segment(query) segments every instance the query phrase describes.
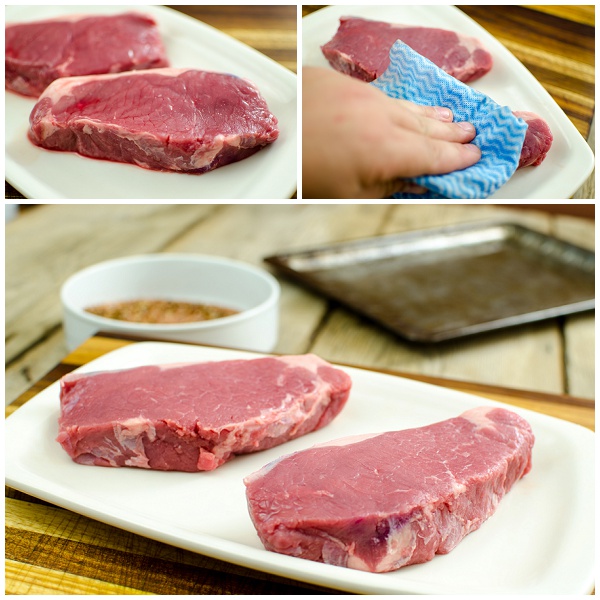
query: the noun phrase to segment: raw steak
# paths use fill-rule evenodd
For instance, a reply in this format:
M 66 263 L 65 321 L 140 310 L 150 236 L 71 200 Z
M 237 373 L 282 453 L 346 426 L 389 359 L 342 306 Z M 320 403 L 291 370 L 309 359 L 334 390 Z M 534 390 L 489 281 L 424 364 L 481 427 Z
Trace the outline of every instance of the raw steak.
M 521 152 L 520 160 L 518 168 L 522 168 L 530 165 L 535 166 L 539 165 L 545 158 L 553 142 L 553 135 L 546 121 L 536 114 L 531 112 L 523 111 L 513 111 L 514 115 L 524 120 L 528 125 L 525 138 Z
M 479 527 L 495 510 L 499 502 L 513 484 L 530 470 L 533 435 L 527 422 L 513 412 L 500 408 L 483 407 L 470 410 L 458 417 L 420 428 L 340 439 L 283 457 L 245 479 L 250 516 L 265 547 L 269 550 L 330 564 L 373 572 L 384 572 L 432 559 L 434 555 L 448 553 L 469 533 Z
M 5 31 L 5 87 L 24 95 L 37 96 L 55 79 L 68 76 L 108 73 L 169 66 L 156 23 L 151 17 L 132 12 L 109 16 L 89 16 L 81 15 L 7 25 Z
M 117 371 L 67 375 L 61 379 L 59 433 L 57 439 L 74 461 L 82 464 L 112 467 L 126 466 L 160 470 L 197 471 L 214 470 L 235 455 L 269 448 L 325 426 L 339 413 L 348 398 L 351 382 L 348 375 L 314 355 L 303 355 L 174 365 L 148 366 Z
M 476 38 L 468 37 L 451 31 L 433 28 L 394 24 L 355 17 L 342 17 L 337 32 L 331 40 L 321 47 L 323 54 L 334 69 L 370 83 L 385 71 L 389 64 L 389 53 L 392 46 L 398 39 L 451 75 L 463 82 L 473 81 L 485 75 L 492 68 L 492 56 Z
M 116 74 L 63 78 L 50 85 L 40 97 L 31 114 L 29 137 L 37 145 L 54 150 L 73 151 L 85 156 L 135 164 L 148 169 L 200 173 L 246 158 L 278 137 L 277 121 L 253 83 L 233 75 L 199 70 L 167 68 Z

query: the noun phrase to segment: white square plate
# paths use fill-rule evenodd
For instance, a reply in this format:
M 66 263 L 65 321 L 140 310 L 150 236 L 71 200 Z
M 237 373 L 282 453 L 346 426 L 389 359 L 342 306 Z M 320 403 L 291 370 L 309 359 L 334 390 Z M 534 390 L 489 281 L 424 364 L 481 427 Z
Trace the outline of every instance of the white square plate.
M 114 5 L 94 6 L 23 6 L 6 6 L 6 22 L 15 22 L 35 20 L 69 14 L 114 14 L 131 10 L 147 13 L 157 20 L 171 66 L 228 72 L 249 79 L 255 83 L 279 122 L 280 135 L 277 141 L 248 158 L 201 175 L 151 171 L 133 165 L 86 158 L 74 153 L 49 151 L 36 146 L 27 139 L 29 116 L 36 100 L 5 91 L 5 176 L 8 182 L 30 199 L 290 199 L 295 192 L 297 183 L 297 102 L 296 75 L 264 55 L 218 30 L 180 12 L 161 6 L 118 6 Z
M 373 574 L 268 552 L 261 545 L 247 510 L 243 478 L 281 455 L 343 436 L 420 426 L 455 416 L 472 407 L 500 403 L 415 381 L 355 368 L 343 368 L 354 380 L 350 399 L 342 412 L 326 428 L 266 451 L 237 457 L 212 472 L 189 473 L 153 471 L 130 468 L 104 468 L 74 464 L 57 442 L 59 407 L 59 382 L 52 384 L 11 415 L 5 424 L 6 484 L 73 511 L 159 541 L 266 572 L 354 593 L 387 594 L 411 593 L 478 594 L 587 594 L 594 585 L 594 433 L 585 428 L 531 411 L 515 410 L 529 421 L 536 437 L 532 471 L 504 497 L 496 513 L 478 530 L 467 536 L 454 550 L 427 563 L 405 567 L 391 573 Z M 257 357 L 249 353 L 176 344 L 148 342 L 127 346 L 101 357 L 79 369 L 84 372 L 153 364 Z
M 518 170 L 509 181 L 488 199 L 568 199 L 576 192 L 593 170 L 594 157 L 590 147 L 563 111 L 545 89 L 516 57 L 494 37 L 464 13 L 454 6 L 389 5 L 385 6 L 331 6 L 317 11 L 303 18 L 302 36 L 303 66 L 330 67 L 319 48 L 331 39 L 337 30 L 340 16 L 355 16 L 383 21 L 448 29 L 478 38 L 493 56 L 494 64 L 490 72 L 470 85 L 502 105 L 510 106 L 514 110 L 523 110 L 537 113 L 548 122 L 554 137 L 553 145 L 543 163 L 537 167 L 528 167 Z

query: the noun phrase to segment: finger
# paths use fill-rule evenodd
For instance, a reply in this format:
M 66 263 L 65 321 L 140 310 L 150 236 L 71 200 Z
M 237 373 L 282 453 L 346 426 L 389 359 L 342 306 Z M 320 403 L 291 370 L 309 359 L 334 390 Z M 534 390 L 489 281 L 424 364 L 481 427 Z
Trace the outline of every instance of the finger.
M 470 122 L 449 123 L 439 121 L 429 118 L 422 118 L 417 124 L 417 129 L 412 130 L 422 135 L 428 137 L 451 142 L 464 143 L 472 141 L 476 135 L 476 129 Z
M 476 128 L 469 122 L 449 123 L 429 118 L 419 117 L 415 117 L 414 120 L 405 119 L 404 124 L 398 124 L 399 127 L 407 129 L 415 133 L 425 137 L 460 143 L 466 143 L 472 141 L 476 135 Z
M 471 123 L 465 122 L 455 123 L 446 121 L 442 118 L 432 118 L 432 114 L 440 107 L 426 107 L 407 103 L 406 106 L 397 103 L 392 114 L 392 122 L 397 126 L 426 136 L 453 142 L 465 143 L 473 140 L 476 134 L 475 128 Z
M 403 178 L 410 178 L 423 175 L 435 175 L 448 173 L 466 168 L 478 162 L 482 156 L 479 148 L 473 144 L 466 144 L 431 138 L 415 134 L 410 136 L 399 136 L 395 139 L 390 136 L 385 148 L 385 154 L 389 161 L 385 166 L 385 172 L 380 172 L 381 176 L 380 180 L 396 180 L 400 174 Z M 411 148 L 410 156 L 407 157 L 406 151 L 407 147 Z
M 453 113 L 449 108 L 440 106 L 429 106 L 416 104 L 408 101 L 399 101 L 404 103 L 404 108 L 419 116 L 438 120 L 446 122 L 453 122 Z
M 431 140 L 429 144 L 429 151 L 424 158 L 425 165 L 422 172 L 431 175 L 443 174 L 467 168 L 477 163 L 481 157 L 481 151 L 476 145 L 447 142 L 443 140 Z
M 439 106 L 431 106 L 418 104 L 404 99 L 390 98 L 396 107 L 405 110 L 409 111 L 414 114 L 423 117 L 433 118 L 439 120 L 450 122 L 453 120 L 453 114 L 450 108 Z

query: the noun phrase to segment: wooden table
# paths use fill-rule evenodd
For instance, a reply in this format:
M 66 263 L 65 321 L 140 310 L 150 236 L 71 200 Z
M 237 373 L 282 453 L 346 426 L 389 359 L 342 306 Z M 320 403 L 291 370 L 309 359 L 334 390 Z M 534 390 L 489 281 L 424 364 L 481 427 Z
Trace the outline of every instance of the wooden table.
M 594 150 L 595 68 L 595 9 L 594 5 L 578 6 L 519 6 L 459 5 L 460 9 L 482 26 L 510 50 L 532 73 L 552 96 Z M 593 173 L 573 197 L 579 199 L 595 199 L 595 181 Z M 324 6 L 303 6 L 303 15 L 307 15 Z
M 67 354 L 61 327 L 60 285 L 70 275 L 88 265 L 115 257 L 138 253 L 161 252 L 196 252 L 222 255 L 261 265 L 264 257 L 279 252 L 350 239 L 491 218 L 514 220 L 592 249 L 594 244 L 594 220 L 528 209 L 479 205 L 398 205 L 372 204 L 340 205 L 197 205 L 191 204 L 91 205 L 41 205 L 23 209 L 19 218 L 6 226 L 6 322 L 7 400 L 11 402 L 61 360 Z M 579 315 L 429 347 L 408 343 L 350 312 L 289 281 L 282 280 L 280 339 L 275 352 L 294 353 L 313 351 L 334 362 L 349 362 L 372 368 L 384 368 L 540 392 L 594 398 L 594 319 L 592 313 Z
M 108 337 L 94 337 L 70 355 L 64 345 L 59 297 L 60 284 L 73 272 L 98 261 L 134 253 L 163 252 L 213 253 L 261 265 L 262 258 L 272 253 L 360 237 L 489 218 L 510 219 L 590 248 L 594 245 L 594 220 L 553 212 L 478 205 L 155 205 L 44 205 L 27 207 L 6 228 L 6 393 L 9 414 L 63 374 L 129 341 Z M 347 310 L 281 277 L 281 334 L 275 352 L 283 353 L 315 352 L 328 360 L 390 372 L 487 397 L 555 416 L 594 429 L 594 317 L 588 313 L 429 347 L 415 346 L 396 337 Z M 7 488 L 6 511 L 6 592 L 16 594 L 60 593 L 103 594 L 112 593 L 207 594 L 284 594 L 331 593 L 187 552 L 110 527 Z
M 297 10 L 295 5 L 281 5 L 277 6 L 263 5 L 234 6 L 220 5 L 211 6 L 199 5 L 182 6 L 174 5 L 168 7 L 182 12 L 218 29 L 263 53 L 295 73 L 297 65 Z M 23 200 L 24 196 L 5 181 L 5 198 L 12 200 Z

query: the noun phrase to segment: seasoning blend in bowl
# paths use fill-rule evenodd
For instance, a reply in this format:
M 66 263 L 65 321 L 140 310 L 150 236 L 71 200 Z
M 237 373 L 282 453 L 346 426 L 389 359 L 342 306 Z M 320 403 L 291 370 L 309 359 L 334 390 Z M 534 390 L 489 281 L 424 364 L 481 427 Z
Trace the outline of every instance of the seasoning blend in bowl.
M 203 321 L 224 317 L 239 313 L 239 311 L 219 306 L 186 302 L 166 300 L 128 300 L 130 301 L 112 302 L 86 308 L 88 312 L 102 317 L 130 322 L 162 324 L 173 323 L 185 323 Z
M 266 271 L 242 262 L 215 256 L 184 254 L 150 254 L 107 261 L 87 268 L 69 278 L 62 287 L 61 296 L 64 313 L 64 329 L 68 349 L 72 350 L 99 331 L 163 340 L 191 342 L 227 347 L 268 352 L 273 350 L 277 340 L 280 287 L 277 280 Z

